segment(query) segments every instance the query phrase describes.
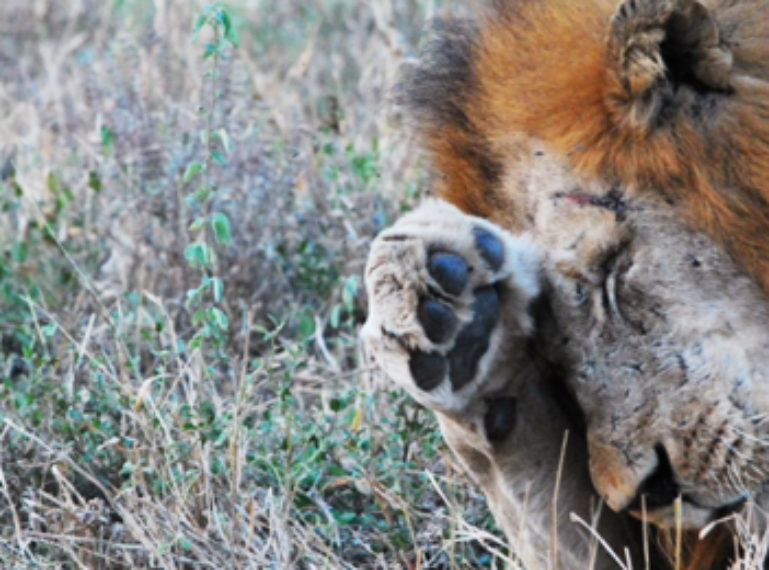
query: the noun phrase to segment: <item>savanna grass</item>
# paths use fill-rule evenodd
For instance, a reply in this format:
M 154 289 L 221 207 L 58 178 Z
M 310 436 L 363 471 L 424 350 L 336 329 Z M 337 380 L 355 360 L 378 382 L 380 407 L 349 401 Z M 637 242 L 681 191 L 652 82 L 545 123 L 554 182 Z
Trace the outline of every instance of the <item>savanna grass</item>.
M 5 567 L 433 568 L 501 567 L 506 555 L 478 493 L 465 480 L 440 441 L 433 418 L 373 375 L 358 356 L 356 327 L 365 315 L 360 276 L 370 238 L 418 199 L 425 184 L 414 144 L 386 101 L 400 62 L 413 52 L 432 1 L 396 0 L 366 3 L 338 0 L 240 1 L 218 6 L 170 0 L 6 0 L 0 4 L 0 500 L 0 566 Z

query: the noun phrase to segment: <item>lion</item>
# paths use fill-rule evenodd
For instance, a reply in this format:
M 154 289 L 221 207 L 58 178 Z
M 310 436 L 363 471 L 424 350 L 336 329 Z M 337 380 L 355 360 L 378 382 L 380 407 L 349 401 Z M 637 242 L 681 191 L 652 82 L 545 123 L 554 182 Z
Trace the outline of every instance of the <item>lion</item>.
M 370 311 L 360 334 L 371 360 L 437 417 L 445 440 L 486 496 L 491 510 L 524 568 L 612 568 L 632 563 L 632 567 L 723 568 L 751 555 L 762 568 L 762 555 L 734 547 L 737 529 L 759 537 L 765 531 L 769 466 L 769 204 L 769 3 L 764 0 L 626 0 L 620 4 L 601 0 L 497 0 L 479 20 L 440 23 L 416 64 L 406 70 L 399 98 L 410 109 L 434 170 L 432 196 L 373 241 L 364 274 Z

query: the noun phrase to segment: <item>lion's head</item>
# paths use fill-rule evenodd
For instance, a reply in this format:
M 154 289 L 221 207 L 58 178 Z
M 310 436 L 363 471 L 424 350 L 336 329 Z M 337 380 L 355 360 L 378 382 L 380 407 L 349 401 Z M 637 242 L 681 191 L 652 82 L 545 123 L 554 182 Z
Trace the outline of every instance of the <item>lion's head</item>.
M 628 0 L 620 4 L 602 0 L 501 0 L 478 22 L 445 22 L 427 43 L 418 63 L 408 69 L 400 96 L 412 110 L 435 170 L 434 194 L 515 234 L 527 234 L 541 254 L 541 290 L 528 308 L 536 331 L 526 335 L 526 367 L 538 370 L 558 415 L 549 446 L 557 450 L 564 422 L 585 441 L 587 452 L 570 459 L 588 465 L 593 487 L 613 511 L 641 517 L 666 531 L 699 530 L 754 503 L 754 531 L 763 525 L 760 508 L 769 471 L 769 236 L 769 4 L 763 1 Z M 510 464 L 505 432 L 489 441 L 489 414 L 499 413 L 486 392 L 478 406 L 443 406 L 438 399 L 420 398 L 439 411 L 446 438 L 484 487 L 498 519 L 508 530 L 515 527 L 509 488 L 519 484 L 521 465 Z M 710 567 L 734 555 L 730 540 L 692 541 L 691 568 Z M 431 383 L 444 373 L 440 359 L 430 361 Z M 417 369 L 411 365 L 400 374 L 410 382 Z M 452 248 L 448 236 L 439 247 Z M 485 375 L 505 374 L 492 368 Z

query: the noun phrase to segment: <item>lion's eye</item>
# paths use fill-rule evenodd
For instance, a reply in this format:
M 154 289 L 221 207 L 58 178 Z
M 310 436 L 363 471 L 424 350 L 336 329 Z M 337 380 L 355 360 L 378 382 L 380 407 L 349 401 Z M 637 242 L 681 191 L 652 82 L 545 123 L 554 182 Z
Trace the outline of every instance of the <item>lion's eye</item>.
M 516 398 L 507 396 L 509 397 L 500 397 L 489 403 L 489 407 L 484 418 L 484 426 L 488 440 L 494 443 L 500 442 L 505 439 L 510 432 L 514 429 L 517 417 L 516 403 Z

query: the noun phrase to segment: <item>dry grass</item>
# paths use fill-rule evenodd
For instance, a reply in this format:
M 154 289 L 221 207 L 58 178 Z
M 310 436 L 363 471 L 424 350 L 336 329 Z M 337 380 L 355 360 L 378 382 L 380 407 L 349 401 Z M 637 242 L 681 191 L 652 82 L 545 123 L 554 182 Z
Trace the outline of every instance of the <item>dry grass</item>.
M 359 276 L 370 237 L 418 198 L 422 184 L 414 146 L 384 102 L 400 61 L 412 51 L 432 2 L 413 0 L 232 1 L 230 11 L 242 38 L 241 46 L 223 51 L 216 75 L 202 55 L 209 28 L 193 43 L 192 26 L 204 3 L 175 0 L 6 0 L 0 4 L 0 374 L 0 565 L 4 567 L 435 568 L 500 566 L 498 537 L 483 530 L 491 524 L 480 496 L 462 479 L 437 435 L 433 419 L 401 395 L 382 388 L 359 363 L 355 331 L 364 305 Z M 189 267 L 184 250 L 201 237 L 189 224 L 216 211 L 229 216 L 233 244 L 218 246 L 213 270 L 225 286 L 217 305 L 230 325 L 218 338 L 194 342 L 201 329 L 186 293 L 201 284 L 201 271 Z M 205 178 L 217 189 L 207 201 L 193 199 L 199 181 L 184 182 L 185 169 L 212 150 L 199 136 L 210 127 L 226 129 L 233 146 L 222 165 L 211 164 Z

